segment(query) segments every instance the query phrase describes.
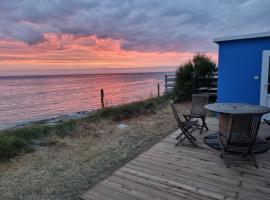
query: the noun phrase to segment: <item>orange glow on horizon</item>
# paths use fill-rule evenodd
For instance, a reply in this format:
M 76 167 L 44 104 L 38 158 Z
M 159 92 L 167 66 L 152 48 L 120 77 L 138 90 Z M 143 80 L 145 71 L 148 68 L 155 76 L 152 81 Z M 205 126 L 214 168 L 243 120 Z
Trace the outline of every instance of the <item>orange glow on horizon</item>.
M 98 38 L 95 36 L 76 36 L 69 34 L 63 34 L 47 33 L 43 35 L 45 39 L 43 42 L 33 45 L 28 45 L 20 41 L 0 40 L 0 70 L 33 70 L 76 69 L 86 69 L 109 68 L 134 68 L 149 67 L 172 66 L 178 66 L 182 63 L 192 58 L 195 53 L 193 52 L 178 52 L 174 51 L 164 52 L 159 52 L 155 51 L 151 52 L 133 51 L 121 49 L 122 40 L 113 40 L 109 38 L 103 39 Z M 218 55 L 214 52 L 209 52 L 208 55 L 212 57 L 216 62 Z

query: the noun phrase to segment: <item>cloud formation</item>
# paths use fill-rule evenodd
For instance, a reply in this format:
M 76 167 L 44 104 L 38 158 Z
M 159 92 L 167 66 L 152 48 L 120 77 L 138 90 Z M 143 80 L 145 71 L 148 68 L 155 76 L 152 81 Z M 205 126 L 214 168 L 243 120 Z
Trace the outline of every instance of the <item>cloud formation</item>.
M 235 1 L 225 0 L 221 1 L 203 0 L 196 0 L 194 1 L 186 0 L 103 0 L 16 0 L 12 1 L 8 0 L 1 0 L 0 9 L 1 14 L 0 23 L 0 39 L 23 41 L 29 45 L 35 45 L 46 41 L 46 33 L 65 34 L 70 34 L 79 37 L 94 36 L 100 39 L 111 38 L 109 39 L 120 41 L 121 49 L 132 51 L 158 51 L 162 52 L 173 51 L 181 52 L 188 51 L 211 51 L 215 50 L 215 46 L 212 42 L 213 37 L 226 35 L 230 35 L 266 31 L 270 31 L 270 17 L 269 13 L 270 5 L 270 0 L 241 0 Z M 83 43 L 91 45 L 91 41 Z
M 244 34 L 249 33 L 261 32 L 270 30 L 269 0 L 239 0 L 235 1 L 227 0 L 117 0 L 1 0 L 0 5 L 0 75 L 6 70 L 48 70 L 52 69 L 63 70 L 83 69 L 139 67 L 160 66 L 178 66 L 189 59 L 197 52 L 205 52 L 217 61 L 217 45 L 213 43 L 213 37 Z
M 13 70 L 28 69 L 39 69 L 43 70 L 48 69 L 84 69 L 107 68 L 147 67 L 176 66 L 182 62 L 189 59 L 194 55 L 190 52 L 154 52 L 128 51 L 121 48 L 121 44 L 119 40 L 113 40 L 109 38 L 100 39 L 95 36 L 75 36 L 72 34 L 64 34 L 46 33 L 44 36 L 44 41 L 33 45 L 29 45 L 23 42 L 13 41 L 0 41 L 0 66 L 9 66 L 8 68 Z M 215 54 L 208 53 L 209 55 L 215 58 Z

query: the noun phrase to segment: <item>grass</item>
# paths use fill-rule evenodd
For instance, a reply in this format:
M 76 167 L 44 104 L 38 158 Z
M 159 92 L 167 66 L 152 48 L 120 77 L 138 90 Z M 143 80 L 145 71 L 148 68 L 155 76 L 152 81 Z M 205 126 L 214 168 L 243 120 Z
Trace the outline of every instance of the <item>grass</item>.
M 70 121 L 61 123 L 61 124 L 53 126 L 43 125 L 33 125 L 15 129 L 11 129 L 3 131 L 0 135 L 0 160 L 6 160 L 11 158 L 19 154 L 19 153 L 32 151 L 35 140 L 42 139 L 48 136 L 48 135 L 52 135 L 54 134 L 59 136 L 69 134 L 76 126 L 76 121 L 72 120 Z
M 95 113 L 96 118 L 91 117 L 72 122 L 71 128 L 67 133 L 61 133 L 60 129 L 53 128 L 52 132 L 41 138 L 33 141 L 34 151 L 16 156 L 4 162 L 0 162 L 0 200 L 19 199 L 48 199 L 69 200 L 78 199 L 84 193 L 99 182 L 110 175 L 117 169 L 151 147 L 162 139 L 176 130 L 176 123 L 167 100 L 155 100 L 148 110 L 140 109 L 130 113 L 127 118 L 120 118 L 114 113 L 109 118 L 106 114 L 105 118 Z M 190 108 L 190 102 L 175 105 L 179 114 L 188 112 Z M 128 126 L 123 129 L 118 128 L 119 123 L 123 123 Z M 143 104 L 148 108 L 149 104 Z
M 165 95 L 160 97 L 150 98 L 146 100 L 125 104 L 118 106 L 110 107 L 102 109 L 99 109 L 90 116 L 89 115 L 88 120 L 94 120 L 107 119 L 120 120 L 125 119 L 136 116 L 142 114 L 146 114 L 152 112 L 156 109 L 156 107 L 165 102 L 167 102 L 170 97 L 169 95 Z
M 82 123 L 93 122 L 98 121 L 102 119 L 121 120 L 136 116 L 143 114 L 152 113 L 160 105 L 168 101 L 169 96 L 165 95 L 160 97 L 152 98 L 142 101 L 135 102 L 118 106 L 111 107 L 103 109 L 99 109 L 91 114 L 86 119 L 72 120 L 55 125 L 33 125 L 15 129 L 11 129 L 0 132 L 0 160 L 7 160 L 19 154 L 26 152 L 33 151 L 36 140 L 42 140 L 49 136 L 55 135 L 62 137 L 72 134 Z

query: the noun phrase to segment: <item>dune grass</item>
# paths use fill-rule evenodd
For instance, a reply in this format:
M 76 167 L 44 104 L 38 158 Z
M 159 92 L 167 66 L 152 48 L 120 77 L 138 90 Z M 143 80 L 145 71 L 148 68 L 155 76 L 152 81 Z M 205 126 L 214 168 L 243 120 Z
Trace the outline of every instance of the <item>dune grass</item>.
M 72 134 L 81 123 L 93 122 L 98 121 L 102 119 L 120 120 L 139 115 L 153 112 L 158 106 L 168 101 L 171 96 L 165 95 L 164 96 L 152 98 L 145 100 L 122 105 L 118 106 L 110 107 L 102 109 L 98 109 L 85 118 L 76 120 L 72 120 L 60 123 L 56 125 L 31 125 L 24 127 L 15 129 L 11 129 L 0 132 L 0 160 L 7 160 L 21 153 L 33 151 L 36 140 L 40 140 L 44 139 L 48 136 L 54 135 L 58 136 L 63 137 L 67 135 Z
M 164 96 L 151 98 L 141 101 L 139 101 L 127 104 L 105 108 L 103 109 L 99 109 L 93 113 L 93 114 L 88 117 L 88 120 L 93 120 L 108 119 L 119 120 L 124 119 L 138 115 L 143 114 L 154 111 L 156 107 L 163 103 L 168 101 L 169 98 L 170 100 L 170 95 L 162 95 Z
M 40 139 L 42 139 L 49 135 L 55 134 L 60 136 L 63 135 L 70 133 L 75 127 L 77 122 L 73 120 L 70 121 L 62 123 L 54 126 L 42 125 L 32 125 L 20 128 L 6 130 L 1 133 L 0 134 L 0 160 L 6 160 L 15 156 L 23 152 L 28 152 L 33 150 L 34 141 Z
M 161 103 L 154 100 L 157 103 L 151 104 L 150 109 L 131 114 L 130 117 L 120 119 L 116 115 L 101 117 L 101 114 L 94 119 L 93 116 L 85 119 L 79 119 L 74 128 L 67 133 L 61 135 L 59 129 L 55 133 L 33 141 L 34 152 L 21 154 L 10 159 L 4 162 L 0 162 L 0 200 L 19 199 L 47 199 L 68 200 L 79 199 L 80 196 L 103 179 L 111 175 L 114 171 L 157 143 L 163 138 L 172 133 L 176 130 L 176 124 L 168 102 Z M 179 115 L 190 111 L 190 102 L 175 105 Z M 119 122 L 128 125 L 124 128 L 119 128 Z M 151 109 L 154 104 L 155 109 Z M 55 135 L 60 133 L 60 136 Z M 120 116 L 127 116 L 126 114 Z

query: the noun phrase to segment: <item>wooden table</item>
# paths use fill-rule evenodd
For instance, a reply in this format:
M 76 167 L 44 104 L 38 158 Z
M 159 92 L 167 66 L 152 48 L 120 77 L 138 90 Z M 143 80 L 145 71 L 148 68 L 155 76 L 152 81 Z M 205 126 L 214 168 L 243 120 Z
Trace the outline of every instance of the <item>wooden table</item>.
M 265 145 L 262 145 L 262 142 L 257 137 L 258 132 L 260 125 L 262 115 L 270 112 L 270 108 L 263 106 L 246 104 L 226 103 L 217 103 L 215 104 L 209 104 L 205 106 L 206 109 L 219 114 L 219 132 L 217 133 L 221 150 L 222 151 L 221 156 L 224 160 L 228 168 L 229 166 L 227 159 L 228 156 L 237 154 L 246 157 L 250 154 L 250 160 L 254 163 L 255 167 L 259 167 L 254 156 L 254 152 L 265 152 L 269 147 L 268 145 L 265 150 Z
M 260 113 L 261 114 L 265 114 L 270 112 L 270 108 L 265 106 L 256 105 L 240 103 L 215 103 L 213 104 L 209 104 L 205 105 L 205 108 L 210 111 L 223 114 L 256 114 Z
M 221 134 L 228 133 L 229 129 L 231 128 L 230 123 L 233 117 L 233 116 L 242 115 L 250 116 L 250 117 L 254 115 L 262 115 L 270 112 L 270 108 L 265 106 L 247 104 L 239 103 L 215 103 L 213 104 L 209 104 L 205 105 L 205 109 L 209 111 L 214 112 L 219 114 L 219 131 Z

